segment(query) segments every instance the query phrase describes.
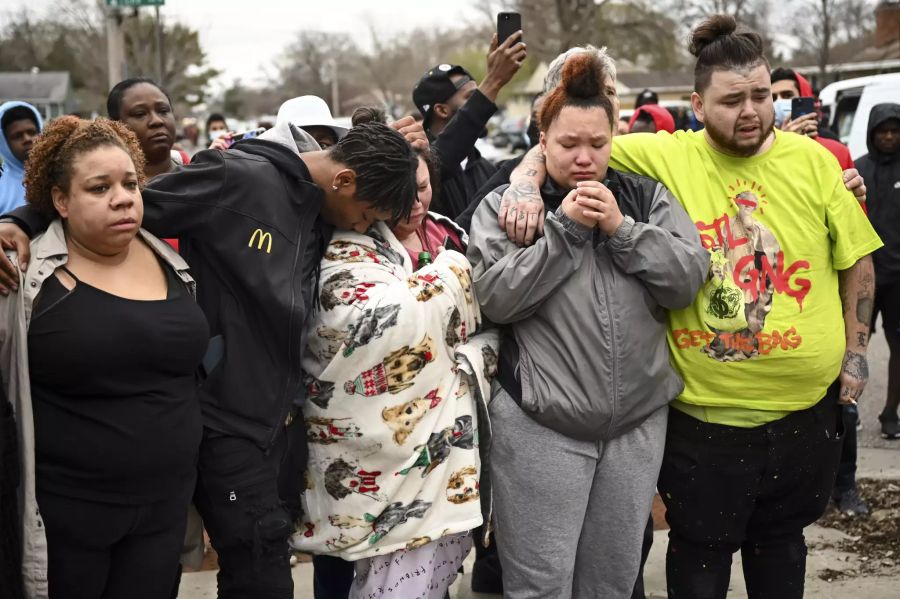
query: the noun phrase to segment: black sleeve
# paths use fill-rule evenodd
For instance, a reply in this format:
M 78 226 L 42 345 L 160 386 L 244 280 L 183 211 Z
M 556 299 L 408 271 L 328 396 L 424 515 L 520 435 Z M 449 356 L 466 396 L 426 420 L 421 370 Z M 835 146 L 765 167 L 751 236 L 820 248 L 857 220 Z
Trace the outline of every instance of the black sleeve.
M 437 136 L 432 145 L 440 160 L 442 178 L 449 178 L 457 171 L 461 162 L 468 156 L 490 119 L 497 110 L 497 106 L 477 89 L 473 94 L 457 112 L 441 133 Z
M 223 190 L 227 189 L 228 180 L 227 161 L 223 152 L 216 150 L 207 150 L 197 154 L 191 163 L 178 170 L 155 177 L 142 192 L 144 203 L 144 216 L 143 227 L 160 238 L 180 238 L 187 239 L 199 237 L 212 212 L 211 208 L 219 203 Z
M 29 238 L 33 238 L 47 229 L 51 221 L 31 206 L 26 204 L 2 216 L 11 220 L 24 231 Z
M 512 171 L 520 164 L 525 155 L 502 162 L 493 176 L 473 195 L 472 200 L 469 205 L 454 221 L 469 234 L 472 219 L 475 212 L 483 199 L 494 190 L 502 185 L 508 184 Z

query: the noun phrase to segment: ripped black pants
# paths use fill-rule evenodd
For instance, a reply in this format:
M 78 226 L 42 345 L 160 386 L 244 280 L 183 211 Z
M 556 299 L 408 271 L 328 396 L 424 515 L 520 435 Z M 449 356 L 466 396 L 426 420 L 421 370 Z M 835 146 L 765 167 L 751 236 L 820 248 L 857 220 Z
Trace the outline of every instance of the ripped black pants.
M 817 405 L 756 428 L 740 428 L 702 422 L 674 409 L 670 411 L 665 452 L 657 488 L 667 508 L 666 518 L 670 526 L 666 568 L 669 599 L 725 599 L 730 581 L 732 554 L 740 549 L 749 599 L 803 599 L 807 549 L 802 530 L 821 516 L 831 496 L 843 439 L 842 409 L 837 403 L 839 385 L 835 382 Z
M 289 560 L 288 538 L 293 531 L 293 522 L 300 517 L 300 494 L 302 490 L 302 474 L 307 457 L 302 418 L 283 430 L 270 452 L 266 453 L 248 439 L 224 435 L 206 428 L 200 450 L 198 481 L 194 500 L 219 559 L 218 594 L 219 599 L 292 599 L 293 585 Z

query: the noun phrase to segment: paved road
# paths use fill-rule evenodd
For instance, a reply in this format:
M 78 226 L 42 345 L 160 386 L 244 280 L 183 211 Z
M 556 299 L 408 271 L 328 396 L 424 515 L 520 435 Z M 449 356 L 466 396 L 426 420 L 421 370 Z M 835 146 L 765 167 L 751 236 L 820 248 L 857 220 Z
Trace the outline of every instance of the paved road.
M 900 450 L 900 440 L 889 441 L 881 438 L 880 433 L 880 424 L 877 418 L 883 408 L 886 396 L 888 351 L 883 331 L 879 322 L 877 332 L 871 339 L 868 353 L 870 380 L 859 404 L 860 413 L 863 429 L 859 432 L 858 445 L 864 447 L 888 448 Z

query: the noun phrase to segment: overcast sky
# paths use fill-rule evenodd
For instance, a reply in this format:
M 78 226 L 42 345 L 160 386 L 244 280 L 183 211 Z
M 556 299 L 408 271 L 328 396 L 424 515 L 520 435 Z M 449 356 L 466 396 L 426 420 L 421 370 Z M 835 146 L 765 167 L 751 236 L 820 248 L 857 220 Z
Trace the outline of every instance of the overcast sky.
M 477 11 L 473 0 L 166 0 L 161 12 L 163 20 L 177 20 L 197 30 L 211 65 L 225 72 L 216 87 L 229 84 L 237 77 L 251 84 L 259 77 L 266 65 L 270 65 L 293 39 L 299 30 L 306 29 L 349 33 L 365 44 L 369 38 L 368 23 L 374 22 L 380 32 L 388 34 L 425 26 L 445 27 L 484 18 Z M 44 14 L 57 3 L 53 0 L 0 0 L 0 19 L 25 7 L 37 16 Z M 142 8 L 148 12 L 152 14 L 153 8 Z

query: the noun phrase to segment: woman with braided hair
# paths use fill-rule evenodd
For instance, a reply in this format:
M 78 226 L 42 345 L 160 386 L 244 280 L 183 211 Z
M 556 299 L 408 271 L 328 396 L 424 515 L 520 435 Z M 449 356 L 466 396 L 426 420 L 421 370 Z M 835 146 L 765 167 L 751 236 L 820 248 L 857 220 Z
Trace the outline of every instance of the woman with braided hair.
M 74 598 L 137 597 L 155 598 L 169 596 L 184 536 L 187 509 L 194 487 L 202 428 L 195 375 L 207 345 L 209 325 L 194 299 L 195 286 L 185 262 L 170 247 L 142 229 L 144 158 L 134 134 L 122 124 L 105 119 L 86 121 L 69 116 L 50 122 L 29 156 L 25 177 L 26 197 L 31 206 L 52 221 L 48 230 L 31 241 L 32 266 L 19 276 L 18 291 L 0 299 L 0 371 L 17 417 L 21 451 L 23 579 L 27 597 L 65 596 Z

